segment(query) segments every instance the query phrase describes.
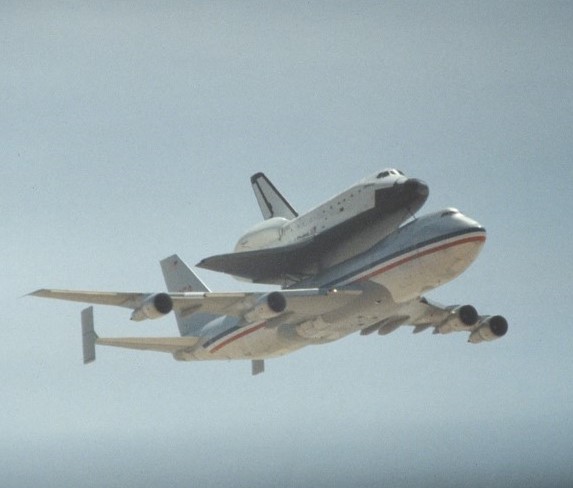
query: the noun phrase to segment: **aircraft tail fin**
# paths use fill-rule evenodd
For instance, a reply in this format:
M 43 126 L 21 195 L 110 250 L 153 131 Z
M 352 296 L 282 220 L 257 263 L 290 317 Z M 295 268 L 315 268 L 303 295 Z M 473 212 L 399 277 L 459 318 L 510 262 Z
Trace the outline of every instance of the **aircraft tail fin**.
M 255 174 L 251 178 L 251 184 L 261 211 L 265 220 L 275 217 L 282 217 L 291 220 L 299 215 L 294 209 L 264 174 L 260 172 Z
M 175 254 L 162 260 L 161 265 L 166 285 L 169 292 L 209 292 L 210 290 L 200 278 Z M 201 313 L 184 314 L 183 312 L 175 310 L 176 319 L 181 336 L 195 336 L 202 327 L 216 317 L 216 315 Z
M 95 352 L 95 344 L 98 337 L 94 329 L 94 324 L 93 307 L 88 307 L 82 311 L 81 315 L 82 331 L 83 359 L 84 365 L 95 361 L 96 357 Z

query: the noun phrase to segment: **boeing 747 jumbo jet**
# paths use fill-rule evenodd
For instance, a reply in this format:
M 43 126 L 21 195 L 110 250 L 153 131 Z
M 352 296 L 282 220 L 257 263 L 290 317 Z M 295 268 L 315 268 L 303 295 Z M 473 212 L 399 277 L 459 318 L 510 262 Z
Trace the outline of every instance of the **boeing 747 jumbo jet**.
M 212 292 L 176 254 L 160 261 L 168 292 L 95 292 L 41 289 L 30 295 L 96 304 L 124 307 L 132 310 L 131 319 L 137 321 L 160 318 L 173 311 L 179 328 L 180 337 L 99 338 L 94 330 L 93 306 L 82 311 L 83 354 L 85 364 L 95 360 L 95 344 L 171 353 L 179 361 L 248 359 L 252 361 L 252 374 L 264 372 L 264 359 L 285 355 L 305 346 L 328 343 L 353 333 L 387 335 L 401 326 L 411 326 L 415 334 L 431 328 L 434 334 L 465 332 L 472 344 L 498 339 L 507 333 L 508 323 L 501 315 L 480 315 L 472 305 L 443 306 L 424 297 L 425 293 L 457 277 L 476 259 L 486 239 L 486 231 L 480 224 L 455 209 L 450 208 L 418 218 L 413 215 L 426 201 L 429 187 L 421 180 L 408 178 L 400 171 L 389 169 L 365 179 L 301 217 L 262 172 L 255 175 L 250 180 L 265 220 L 245 234 L 239 241 L 233 253 L 205 258 L 197 266 L 230 274 L 242 280 L 279 285 L 281 290 L 254 292 Z

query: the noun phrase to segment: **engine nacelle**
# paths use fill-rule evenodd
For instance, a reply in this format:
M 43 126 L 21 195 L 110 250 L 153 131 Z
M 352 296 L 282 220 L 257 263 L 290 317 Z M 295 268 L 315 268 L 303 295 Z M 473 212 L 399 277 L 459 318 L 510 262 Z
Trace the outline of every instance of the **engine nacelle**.
M 470 305 L 463 305 L 452 309 L 452 315 L 436 328 L 439 334 L 445 334 L 456 331 L 460 331 L 467 330 L 477 323 L 479 316 L 475 308 Z
M 255 305 L 255 306 L 243 315 L 245 319 L 250 322 L 255 322 L 267 320 L 280 315 L 286 308 L 286 299 L 282 293 L 275 291 L 262 296 Z
M 489 317 L 488 317 L 481 322 L 478 328 L 473 331 L 470 335 L 468 342 L 476 344 L 485 341 L 492 341 L 500 338 L 504 336 L 508 329 L 508 321 L 503 317 L 498 315 Z
M 173 308 L 173 302 L 170 296 L 165 293 L 156 293 L 158 294 L 153 294 L 146 297 L 138 308 L 134 310 L 131 316 L 131 320 L 136 321 L 141 321 L 149 319 L 157 319 L 171 312 Z

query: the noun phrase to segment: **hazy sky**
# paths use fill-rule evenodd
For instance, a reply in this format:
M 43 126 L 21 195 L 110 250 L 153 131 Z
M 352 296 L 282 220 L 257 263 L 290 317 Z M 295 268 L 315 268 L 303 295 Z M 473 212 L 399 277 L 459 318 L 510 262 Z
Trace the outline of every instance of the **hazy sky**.
M 324 487 L 505 486 L 512 487 L 573 486 L 573 311 L 571 246 L 573 105 L 573 4 L 569 2 L 256 2 L 6 2 L 0 2 L 0 230 L 3 239 L 0 354 L 0 483 L 3 487 L 292 486 Z M 365 176 L 389 165 L 428 182 L 431 195 L 421 213 L 454 205 L 488 228 L 488 241 L 480 257 L 464 275 L 428 296 L 446 304 L 471 303 L 483 314 L 505 314 L 511 326 L 504 340 L 473 347 L 462 333 L 439 337 L 402 330 L 385 337 L 357 335 L 267 362 L 266 374 L 252 378 L 248 362 L 177 363 L 168 355 L 100 348 L 95 365 L 81 365 L 80 304 L 21 297 L 40 287 L 128 291 L 163 291 L 159 260 L 177 251 L 190 265 L 211 254 L 230 251 L 241 234 L 261 218 L 248 181 L 255 171 L 264 171 L 299 211 L 307 210 Z M 131 324 L 128 311 L 96 307 L 96 328 L 102 336 L 176 335 L 174 318 Z M 200 270 L 205 281 L 216 290 L 255 289 L 226 276 Z

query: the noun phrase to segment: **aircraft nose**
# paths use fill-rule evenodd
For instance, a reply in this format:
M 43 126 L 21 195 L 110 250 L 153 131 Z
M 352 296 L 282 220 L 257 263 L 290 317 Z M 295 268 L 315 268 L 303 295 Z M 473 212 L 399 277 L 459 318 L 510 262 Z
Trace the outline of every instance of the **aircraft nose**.
M 429 188 L 427 184 L 423 181 L 419 179 L 415 178 L 408 178 L 403 184 L 405 189 L 407 193 L 414 195 L 424 196 L 428 196 L 429 192 Z
M 483 232 L 485 236 L 486 232 L 486 231 L 485 227 L 480 224 L 480 223 L 464 214 L 459 213 L 459 220 L 468 228 L 470 228 L 476 231 Z

